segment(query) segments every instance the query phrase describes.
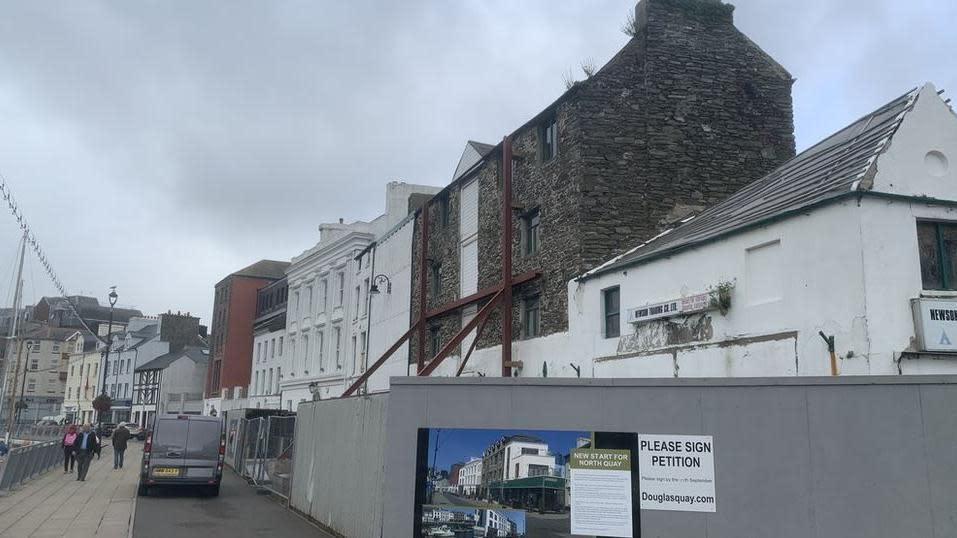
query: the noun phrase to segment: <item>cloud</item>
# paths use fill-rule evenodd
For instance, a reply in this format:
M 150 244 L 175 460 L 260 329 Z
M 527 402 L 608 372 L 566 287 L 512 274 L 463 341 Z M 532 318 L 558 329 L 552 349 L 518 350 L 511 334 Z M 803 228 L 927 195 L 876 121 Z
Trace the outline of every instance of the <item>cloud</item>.
M 232 271 L 260 258 L 287 259 L 314 244 L 319 222 L 373 218 L 382 210 L 384 183 L 394 179 L 436 185 L 447 183 L 466 139 L 496 142 L 563 92 L 562 74 L 589 57 L 602 65 L 628 39 L 618 30 L 634 4 L 629 0 L 581 2 L 319 2 L 277 1 L 121 2 L 21 2 L 7 3 L 0 25 L 0 170 L 8 178 L 63 280 L 69 288 L 104 295 L 109 285 L 118 285 L 122 301 L 147 311 L 189 310 L 209 317 L 213 284 Z M 794 92 L 798 146 L 805 147 L 884 101 L 928 79 L 957 91 L 957 78 L 947 51 L 957 50 L 957 38 L 943 26 L 957 17 L 952 2 L 807 2 L 743 0 L 737 3 L 736 24 L 798 77 Z M 0 256 L 12 251 L 18 237 L 14 224 L 0 216 Z M 39 273 L 31 277 L 36 296 L 53 291 Z

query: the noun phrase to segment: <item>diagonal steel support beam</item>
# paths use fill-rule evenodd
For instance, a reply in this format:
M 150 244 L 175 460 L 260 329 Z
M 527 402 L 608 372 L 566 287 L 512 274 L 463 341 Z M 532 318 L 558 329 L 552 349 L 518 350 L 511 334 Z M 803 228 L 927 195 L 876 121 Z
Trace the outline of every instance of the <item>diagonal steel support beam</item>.
M 464 356 L 461 365 L 456 373 L 456 377 L 460 377 L 464 370 L 470 356 L 474 350 L 479 340 L 486 325 L 491 312 L 490 309 L 477 327 L 475 336 L 467 352 Z
M 380 367 L 386 362 L 389 357 L 397 351 L 405 341 L 410 339 L 411 336 L 415 331 L 421 321 L 417 321 L 411 325 L 407 331 L 374 363 L 339 397 L 346 397 L 351 395 L 357 391 L 360 386 Z
M 503 290 L 500 289 L 478 313 L 474 318 L 461 329 L 455 335 L 426 366 L 418 371 L 418 376 L 429 376 L 444 360 L 455 346 L 459 345 L 469 332 L 476 327 L 481 320 L 487 318 L 491 310 L 497 306 L 503 295 Z

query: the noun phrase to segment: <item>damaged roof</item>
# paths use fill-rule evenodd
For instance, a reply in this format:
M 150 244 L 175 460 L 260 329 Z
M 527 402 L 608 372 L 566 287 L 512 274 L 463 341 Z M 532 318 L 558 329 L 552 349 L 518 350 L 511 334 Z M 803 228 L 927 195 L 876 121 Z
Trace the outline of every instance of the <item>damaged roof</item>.
M 680 225 L 664 232 L 629 251 L 582 275 L 579 281 L 664 256 L 714 240 L 719 237 L 817 205 L 851 192 L 869 189 L 876 170 L 875 161 L 885 149 L 906 114 L 913 108 L 919 89 L 915 88 L 858 120 L 791 159 L 775 170 L 697 216 L 684 219 Z

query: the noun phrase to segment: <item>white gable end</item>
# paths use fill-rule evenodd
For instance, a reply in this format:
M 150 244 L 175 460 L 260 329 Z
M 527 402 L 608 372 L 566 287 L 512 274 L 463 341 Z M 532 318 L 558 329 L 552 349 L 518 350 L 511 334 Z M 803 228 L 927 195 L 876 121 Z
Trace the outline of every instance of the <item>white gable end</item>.
M 917 196 L 957 201 L 957 116 L 938 94 L 934 86 L 928 83 L 919 92 L 912 110 L 907 113 L 884 153 L 877 160 L 873 191 L 910 196 Z

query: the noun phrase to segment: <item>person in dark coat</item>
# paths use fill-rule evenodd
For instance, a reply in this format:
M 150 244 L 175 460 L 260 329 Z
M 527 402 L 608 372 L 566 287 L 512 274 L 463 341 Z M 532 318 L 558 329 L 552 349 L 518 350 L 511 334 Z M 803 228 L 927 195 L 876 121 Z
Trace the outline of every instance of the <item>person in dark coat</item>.
M 84 424 L 81 431 L 77 436 L 73 445 L 77 463 L 78 481 L 85 481 L 86 476 L 94 453 L 98 451 L 100 442 L 95 432 L 93 432 L 90 424 Z
M 119 469 L 123 467 L 125 449 L 127 449 L 127 443 L 131 435 L 129 430 L 125 426 L 121 425 L 112 432 L 112 445 L 114 449 L 114 470 Z

